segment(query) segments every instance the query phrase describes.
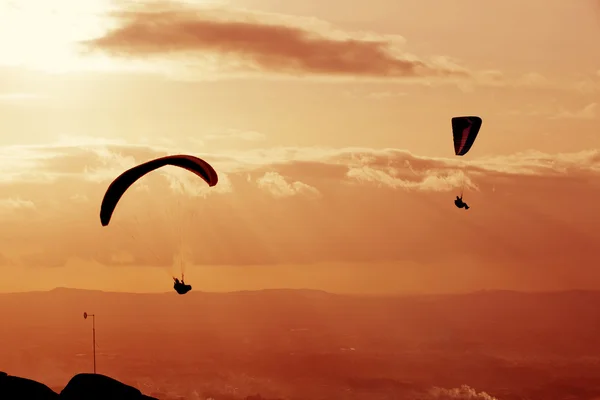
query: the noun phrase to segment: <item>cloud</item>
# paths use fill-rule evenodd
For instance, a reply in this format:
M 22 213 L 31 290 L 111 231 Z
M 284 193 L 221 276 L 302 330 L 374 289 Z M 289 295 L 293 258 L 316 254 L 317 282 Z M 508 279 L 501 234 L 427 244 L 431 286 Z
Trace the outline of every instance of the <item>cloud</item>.
M 508 75 L 498 70 L 477 71 L 467 68 L 461 61 L 448 56 L 421 57 L 408 53 L 404 47 L 406 40 L 398 35 L 389 35 L 372 32 L 350 32 L 339 29 L 327 22 L 313 18 L 252 11 L 232 7 L 208 5 L 195 6 L 191 4 L 171 2 L 167 5 L 142 1 L 142 5 L 128 6 L 112 14 L 116 25 L 101 36 L 81 43 L 85 53 L 101 53 L 128 63 L 151 61 L 153 68 L 163 72 L 167 71 L 170 78 L 188 80 L 211 80 L 254 76 L 264 79 L 307 79 L 331 81 L 365 80 L 434 86 L 452 84 L 467 92 L 474 91 L 476 86 L 539 90 L 555 90 L 594 93 L 600 90 L 600 84 L 593 73 L 585 78 L 574 81 L 547 77 L 535 71 L 517 75 Z
M 566 80 L 563 78 L 551 78 L 537 72 L 530 72 L 516 75 L 512 74 L 507 74 L 498 70 L 488 70 L 486 71 L 479 71 L 472 74 L 473 80 L 464 80 L 459 82 L 459 87 L 466 91 L 470 91 L 474 90 L 475 85 L 497 87 L 538 90 L 554 90 L 571 92 L 575 92 L 579 94 L 593 94 L 600 91 L 600 83 L 594 73 L 576 77 Z
M 76 193 L 70 197 L 72 201 L 77 202 L 87 202 L 90 200 L 89 197 L 83 194 L 78 194 Z
M 376 100 L 380 100 L 392 98 L 402 97 L 407 96 L 407 92 L 391 91 L 384 91 L 382 92 L 372 92 L 367 95 L 367 98 Z
M 356 99 L 365 99 L 375 101 L 380 101 L 391 100 L 408 96 L 408 93 L 403 91 L 391 89 L 392 90 L 380 90 L 376 91 L 368 90 L 350 89 L 352 90 L 346 90 L 343 92 L 345 96 Z
M 466 187 L 475 188 L 472 182 L 466 177 L 462 171 L 451 171 L 447 172 L 442 170 L 436 171 L 427 170 L 424 174 L 412 171 L 416 177 L 421 176 L 421 180 L 414 180 L 409 178 L 405 175 L 399 178 L 399 170 L 393 167 L 381 168 L 376 168 L 368 166 L 362 166 L 360 167 L 351 167 L 348 172 L 347 176 L 360 182 L 367 182 L 376 184 L 380 186 L 386 186 L 392 188 L 397 188 L 440 191 L 448 191 L 463 186 L 463 180 Z M 409 162 L 405 166 L 409 168 Z
M 416 183 L 427 177 L 443 178 L 453 174 L 466 172 L 478 174 L 496 173 L 544 176 L 567 173 L 575 170 L 597 172 L 600 158 L 598 151 L 594 149 L 573 153 L 548 154 L 532 151 L 503 156 L 490 156 L 466 162 L 455 158 L 436 158 L 416 155 L 406 150 L 391 148 L 378 149 L 358 147 L 338 148 L 316 147 L 273 147 L 214 154 L 198 152 L 189 147 L 188 151 L 208 161 L 218 169 L 219 174 L 245 175 L 249 172 L 272 172 L 272 166 L 280 170 L 294 169 L 296 175 L 301 168 L 311 178 L 317 176 L 381 184 L 387 179 L 380 176 L 394 177 Z M 32 173 L 39 173 L 49 178 L 76 177 L 92 182 L 108 183 L 124 170 L 144 161 L 169 154 L 184 152 L 184 148 L 149 145 L 129 144 L 125 142 L 103 139 L 92 140 L 82 137 L 68 142 L 60 141 L 54 144 L 25 146 L 5 146 L 0 148 L 2 173 L 0 181 L 6 183 L 14 180 L 27 182 Z M 397 187 L 396 181 L 390 180 L 386 186 Z M 112 171 L 112 174 L 97 175 L 98 171 Z M 180 169 L 168 169 L 176 175 L 180 173 Z M 163 169 L 158 174 L 174 175 Z
M 588 95 L 593 94 L 600 92 L 600 80 L 597 76 L 589 77 L 577 80 L 572 86 L 573 89 L 580 94 Z
M 560 119 L 569 119 L 592 120 L 597 118 L 598 103 L 593 102 L 589 104 L 581 109 L 574 111 L 567 110 L 563 107 L 541 108 L 536 104 L 530 104 L 524 105 L 519 109 L 511 110 L 507 112 L 507 115 L 518 115 L 532 117 L 541 117 L 555 120 Z
M 15 265 L 14 261 L 7 257 L 1 253 L 0 254 L 0 267 L 10 266 L 14 266 Z
M 47 98 L 47 95 L 37 93 L 15 92 L 10 92 L 8 93 L 0 93 L 0 103 L 10 103 L 14 104 L 18 103 L 20 104 L 33 101 L 42 99 Z
M 247 130 L 230 129 L 226 131 L 219 134 L 213 134 L 205 135 L 204 138 L 206 140 L 239 140 L 253 142 L 257 142 L 266 140 L 266 135 L 262 133 L 254 131 Z
M 182 194 L 194 197 L 205 197 L 211 194 L 220 193 L 228 193 L 233 190 L 231 181 L 226 173 L 220 173 L 218 186 L 212 188 L 200 183 L 195 175 L 190 175 L 188 171 L 174 168 L 168 168 L 163 174 L 169 184 L 169 188 L 175 193 Z
M 597 118 L 598 103 L 594 102 L 577 111 L 573 112 L 571 111 L 563 110 L 553 117 L 551 119 L 580 119 L 591 120 Z
M 282 198 L 302 194 L 309 196 L 316 197 L 320 195 L 319 191 L 315 188 L 299 181 L 296 181 L 292 183 L 288 183 L 283 176 L 275 172 L 267 172 L 260 178 L 256 180 L 258 187 L 264 189 L 276 197 Z
M 508 86 L 518 88 L 547 88 L 556 85 L 556 82 L 552 82 L 551 80 L 539 73 L 535 72 L 531 72 L 513 76 L 508 76 L 500 70 L 487 70 L 478 72 L 475 76 L 478 83 L 489 86 Z
M 153 5 L 133 8 L 113 14 L 120 25 L 101 37 L 84 43 L 87 48 L 129 58 L 170 57 L 186 55 L 188 63 L 192 55 L 201 63 L 216 62 L 219 70 L 231 73 L 270 73 L 297 76 L 352 77 L 396 79 L 394 78 L 469 77 L 469 72 L 445 57 L 438 57 L 428 62 L 399 50 L 404 38 L 396 36 L 361 32 L 355 33 L 341 31 L 322 21 L 311 18 L 302 18 L 232 9 L 196 9 L 180 4 L 167 7 Z
M 523 75 L 517 82 L 520 86 L 524 86 L 543 87 L 547 86 L 551 83 L 549 79 L 541 74 L 535 72 L 531 72 Z
M 473 282 L 489 278 L 501 283 L 509 273 L 521 284 L 535 271 L 545 268 L 544 282 L 566 284 L 561 274 L 573 270 L 573 265 L 595 265 L 598 236 L 595 199 L 600 195 L 600 154 L 598 150 L 559 154 L 532 152 L 481 158 L 462 163 L 455 159 L 420 156 L 401 149 L 343 148 L 268 148 L 216 154 L 195 153 L 190 147 L 186 151 L 209 161 L 219 173 L 220 183 L 212 189 L 185 171 L 174 168 L 156 171 L 137 183 L 122 198 L 109 227 L 101 227 L 97 208 L 110 181 L 130 165 L 169 153 L 182 152 L 182 148 L 82 140 L 78 143 L 4 147 L 0 153 L 13 155 L 12 159 L 1 158 L 0 199 L 26 199 L 35 205 L 35 213 L 3 215 L 3 232 L 11 232 L 12 243 L 6 256 L 21 266 L 60 266 L 74 259 L 93 260 L 102 264 L 172 265 L 182 247 L 189 246 L 189 263 L 200 265 L 294 265 L 310 263 L 380 263 L 436 265 L 436 274 L 468 274 Z M 452 200 L 465 185 L 465 198 L 472 208 L 466 213 L 455 208 Z M 569 281 L 592 282 L 593 271 L 582 267 L 576 275 L 569 272 Z M 90 201 L 73 201 L 83 195 Z
M 433 388 L 429 393 L 431 399 L 440 400 L 498 400 L 497 398 L 492 396 L 485 392 L 478 392 L 473 388 L 472 388 L 467 385 L 463 385 L 458 388 L 449 389 L 443 388 Z
M 381 100 L 385 100 L 398 98 L 407 96 L 409 94 L 406 92 L 394 90 L 382 91 L 367 91 L 351 90 L 344 93 L 351 98 L 356 98 L 374 100 L 376 101 Z
M 0 199 L 0 208 L 13 210 L 18 209 L 31 209 L 35 208 L 34 203 L 28 200 L 23 200 L 19 198 L 16 199 L 10 198 L 6 199 Z

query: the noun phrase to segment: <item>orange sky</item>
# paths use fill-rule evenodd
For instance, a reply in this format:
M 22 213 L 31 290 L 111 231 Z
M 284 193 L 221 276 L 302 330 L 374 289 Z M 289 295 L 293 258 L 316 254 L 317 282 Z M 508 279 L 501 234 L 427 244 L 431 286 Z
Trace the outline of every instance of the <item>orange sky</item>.
M 118 6 L 105 0 L 40 2 L 0 0 L 0 145 L 1 291 L 40 290 L 57 286 L 132 291 L 168 291 L 171 286 L 167 274 L 173 263 L 186 265 L 188 281 L 198 290 L 232 290 L 277 287 L 304 287 L 346 292 L 439 292 L 503 288 L 534 290 L 599 287 L 598 257 L 599 186 L 600 17 L 596 0 L 514 0 L 484 4 L 478 0 L 437 1 L 376 0 L 348 2 L 254 0 L 165 2 Z M 124 197 L 108 227 L 102 229 L 98 215 L 101 198 L 110 181 L 126 168 L 156 156 L 182 152 L 198 155 L 215 166 L 221 181 L 211 190 L 191 174 L 167 168 L 143 179 Z M 453 156 L 449 118 L 466 114 L 483 116 L 482 132 L 463 164 Z M 461 166 L 466 168 L 469 187 L 464 198 L 473 207 L 466 213 L 451 203 L 461 184 Z

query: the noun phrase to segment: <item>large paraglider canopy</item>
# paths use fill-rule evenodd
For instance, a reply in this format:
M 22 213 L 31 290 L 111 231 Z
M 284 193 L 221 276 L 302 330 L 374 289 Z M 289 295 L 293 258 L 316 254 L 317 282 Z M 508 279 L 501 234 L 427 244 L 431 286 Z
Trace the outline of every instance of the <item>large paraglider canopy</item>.
M 466 154 L 471 148 L 478 134 L 482 124 L 482 119 L 477 116 L 460 116 L 452 118 L 452 126 L 455 155 L 462 156 Z
M 215 186 L 218 182 L 218 175 L 211 165 L 199 158 L 189 155 L 173 155 L 155 159 L 136 166 L 124 172 L 113 181 L 108 188 L 105 194 L 101 205 L 100 218 L 102 226 L 107 226 L 119 201 L 128 188 L 145 175 L 159 168 L 169 165 L 185 169 L 195 174 L 201 178 L 211 187 Z

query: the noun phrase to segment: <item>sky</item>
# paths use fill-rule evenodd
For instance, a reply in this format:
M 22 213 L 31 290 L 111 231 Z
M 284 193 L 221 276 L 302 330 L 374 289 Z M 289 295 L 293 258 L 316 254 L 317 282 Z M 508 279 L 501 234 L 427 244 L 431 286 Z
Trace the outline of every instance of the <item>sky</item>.
M 184 271 L 194 290 L 225 291 L 273 288 L 309 288 L 348 293 L 432 293 L 500 289 L 529 290 L 600 289 L 598 266 L 600 171 L 600 6 L 596 0 L 512 0 L 485 2 L 474 0 L 410 0 L 302 1 L 248 0 L 226 1 L 145 2 L 0 0 L 0 244 L 1 292 L 47 290 L 58 286 L 133 292 L 171 291 L 170 275 Z M 158 156 L 177 153 L 194 154 L 212 164 L 219 174 L 219 184 L 211 188 L 193 175 L 169 166 L 142 178 L 121 200 L 109 227 L 100 226 L 99 206 L 108 184 L 125 169 Z M 472 150 L 463 158 L 454 156 L 450 119 L 458 115 L 480 115 L 484 123 Z M 470 211 L 456 209 L 452 201 L 463 186 Z

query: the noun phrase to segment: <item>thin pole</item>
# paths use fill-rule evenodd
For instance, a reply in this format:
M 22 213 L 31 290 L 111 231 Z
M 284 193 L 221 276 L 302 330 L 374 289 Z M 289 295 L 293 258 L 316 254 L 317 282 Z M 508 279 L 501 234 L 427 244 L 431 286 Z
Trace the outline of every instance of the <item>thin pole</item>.
M 92 315 L 93 325 L 93 369 L 95 375 L 96 373 L 96 353 L 95 334 L 95 315 Z
M 85 311 L 83 314 L 84 319 L 87 319 L 88 317 L 92 317 L 93 327 L 93 373 L 96 374 L 96 353 L 95 332 L 95 314 L 89 314 Z

